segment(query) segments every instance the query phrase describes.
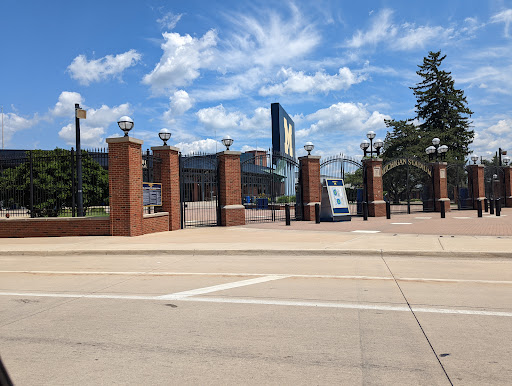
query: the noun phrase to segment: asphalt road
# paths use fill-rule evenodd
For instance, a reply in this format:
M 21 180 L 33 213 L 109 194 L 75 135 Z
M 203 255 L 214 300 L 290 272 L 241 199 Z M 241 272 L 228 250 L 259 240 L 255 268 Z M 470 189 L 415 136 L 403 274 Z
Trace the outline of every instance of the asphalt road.
M 102 256 L 0 256 L 0 355 L 16 385 L 121 384 L 390 384 L 460 385 L 509 384 L 512 377 L 512 259 L 464 259 L 415 257 L 347 256 Z

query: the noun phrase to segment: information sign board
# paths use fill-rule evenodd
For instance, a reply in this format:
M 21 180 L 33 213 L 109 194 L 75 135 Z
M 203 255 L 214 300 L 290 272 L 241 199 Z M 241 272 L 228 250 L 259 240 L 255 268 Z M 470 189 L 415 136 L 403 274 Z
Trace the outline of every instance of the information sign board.
M 161 183 L 151 183 L 143 182 L 143 206 L 147 207 L 148 206 L 162 206 L 161 195 Z
M 324 221 L 351 221 L 349 206 L 345 189 L 344 182 L 342 179 L 326 179 L 325 184 L 322 190 L 322 196 L 321 219 Z

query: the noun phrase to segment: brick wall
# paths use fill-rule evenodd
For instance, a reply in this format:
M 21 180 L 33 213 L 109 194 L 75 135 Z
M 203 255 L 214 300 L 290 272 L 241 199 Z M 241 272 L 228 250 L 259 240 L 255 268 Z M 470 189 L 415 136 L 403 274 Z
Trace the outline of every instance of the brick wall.
M 447 178 L 447 169 L 446 171 L 447 163 L 445 162 L 437 162 L 433 164 L 434 178 L 434 184 L 435 206 L 435 211 L 441 211 L 440 207 L 441 203 L 445 206 L 445 211 L 450 211 L 450 200 L 448 199 Z
M 384 217 L 386 214 L 386 206 L 383 196 L 382 164 L 382 159 L 378 158 L 363 159 L 364 167 L 366 168 L 368 207 L 368 215 L 371 217 Z
M 304 220 L 311 221 L 315 219 L 315 204 L 321 202 L 321 193 L 320 170 L 320 156 L 314 156 L 310 155 L 301 157 L 299 159 L 302 183 L 302 196 Z
M 221 226 L 228 226 L 245 225 L 245 209 L 242 204 L 241 191 L 240 152 L 232 151 L 225 151 L 218 154 L 219 166 L 219 201 L 221 208 Z
M 144 214 L 142 221 L 143 234 L 169 231 L 169 214 L 165 212 L 150 214 Z
M 137 236 L 143 234 L 142 223 L 143 204 L 142 199 L 142 161 L 141 146 L 144 141 L 129 137 L 122 137 L 120 138 L 107 138 L 107 142 L 109 146 L 109 179 L 110 201 L 111 233 L 114 236 Z
M 161 159 L 160 181 L 162 184 L 162 210 L 169 213 L 169 231 L 181 229 L 180 193 L 179 160 L 179 149 L 171 146 L 160 146 L 158 147 L 151 147 L 155 156 Z
M 19 219 L 15 218 L 5 219 L 0 219 L 0 238 L 15 237 L 48 237 L 71 236 L 105 236 L 110 235 L 110 221 L 109 217 L 94 217 L 76 218 L 27 218 Z

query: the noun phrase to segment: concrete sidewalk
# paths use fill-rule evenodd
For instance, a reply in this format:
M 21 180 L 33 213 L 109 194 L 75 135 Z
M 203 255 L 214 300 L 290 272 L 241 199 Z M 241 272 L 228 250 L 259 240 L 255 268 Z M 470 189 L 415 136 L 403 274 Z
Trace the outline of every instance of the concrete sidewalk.
M 89 255 L 93 254 L 122 255 L 177 254 L 267 255 L 285 254 L 300 255 L 333 255 L 348 254 L 357 255 L 370 254 L 463 257 L 512 257 L 512 209 L 504 209 L 501 217 L 491 216 L 477 219 L 474 211 L 447 213 L 447 219 L 440 219 L 438 213 L 427 214 L 423 213 L 395 216 L 390 220 L 383 218 L 370 218 L 367 222 L 355 217 L 352 222 L 336 223 L 292 222 L 292 226 L 285 226 L 284 222 L 251 224 L 238 227 L 214 227 L 189 229 L 152 234 L 136 237 L 81 237 L 0 239 L 0 255 Z

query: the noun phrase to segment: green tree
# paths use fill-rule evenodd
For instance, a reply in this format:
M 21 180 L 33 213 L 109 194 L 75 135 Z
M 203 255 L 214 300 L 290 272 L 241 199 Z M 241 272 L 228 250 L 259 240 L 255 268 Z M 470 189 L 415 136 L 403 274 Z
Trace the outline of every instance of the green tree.
M 425 148 L 430 145 L 431 138 L 437 137 L 441 139 L 441 143 L 447 145 L 449 149 L 447 156 L 448 160 L 464 161 L 469 152 L 468 148 L 474 137 L 474 131 L 470 129 L 471 123 L 469 119 L 473 113 L 468 107 L 464 91 L 456 88 L 451 73 L 440 69 L 442 63 L 446 56 L 441 56 L 441 51 L 436 52 L 429 52 L 428 56 L 424 58 L 416 73 L 423 79 L 415 87 L 411 87 L 416 98 L 416 118 L 421 122 L 418 127 L 420 142 Z
M 71 166 L 71 158 L 70 151 L 57 148 L 51 151 L 37 150 L 32 151 L 32 165 L 34 204 L 34 216 L 39 217 L 57 217 L 64 209 L 72 207 L 72 182 L 73 170 Z M 82 151 L 83 187 L 84 209 L 94 206 L 108 204 L 109 189 L 108 184 L 108 172 L 86 152 Z M 6 197 L 4 205 L 8 207 L 14 205 L 29 207 L 30 201 L 30 164 L 28 160 L 17 167 L 4 169 L 0 180 L 0 192 Z M 11 192 L 16 194 L 3 194 Z

